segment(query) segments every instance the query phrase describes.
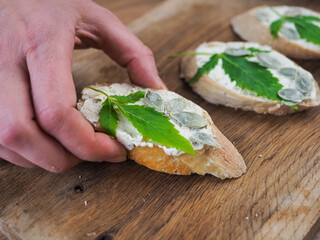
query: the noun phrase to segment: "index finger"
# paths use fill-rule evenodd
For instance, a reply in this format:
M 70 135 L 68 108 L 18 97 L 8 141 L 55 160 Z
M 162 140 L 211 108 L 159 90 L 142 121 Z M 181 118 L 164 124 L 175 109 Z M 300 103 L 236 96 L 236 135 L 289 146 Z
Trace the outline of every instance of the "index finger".
M 131 32 L 123 24 L 114 14 L 107 10 L 92 2 L 88 2 L 88 6 L 86 6 L 86 10 L 83 14 L 84 25 L 81 29 L 77 29 L 76 34 L 83 39 L 89 38 L 90 40 L 94 40 L 96 47 L 100 48 L 121 66 L 126 67 L 130 78 L 132 82 L 138 85 L 154 88 L 167 89 L 167 88 L 163 81 L 159 77 L 152 51 L 146 46 Z

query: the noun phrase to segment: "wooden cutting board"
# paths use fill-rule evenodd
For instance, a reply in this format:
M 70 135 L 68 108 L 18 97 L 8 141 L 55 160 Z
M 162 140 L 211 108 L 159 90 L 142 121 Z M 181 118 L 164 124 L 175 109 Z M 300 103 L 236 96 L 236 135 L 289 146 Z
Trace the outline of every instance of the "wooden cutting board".
M 295 0 L 270 1 L 254 0 L 235 0 L 231 1 L 211 0 L 137 0 L 101 1 L 99 3 L 115 12 L 139 38 L 154 51 L 157 64 L 160 74 L 170 89 L 194 101 L 209 112 L 218 128 L 232 141 L 244 158 L 248 168 L 246 174 L 239 179 L 222 181 L 212 176 L 175 176 L 150 170 L 131 161 L 119 164 L 99 163 L 84 163 L 65 173 L 54 174 L 38 169 L 24 169 L 2 161 L 0 165 L 0 229 L 5 235 L 14 239 L 96 239 L 100 240 L 121 239 L 312 239 L 320 228 L 320 108 L 288 116 L 280 117 L 259 114 L 209 104 L 196 94 L 178 78 L 179 59 L 168 59 L 169 55 L 186 51 L 205 41 L 217 40 L 224 41 L 240 40 L 232 31 L 229 24 L 231 17 L 257 5 L 268 4 L 282 4 L 299 5 L 320 11 L 320 3 L 316 0 L 299 1 Z M 125 70 L 120 68 L 102 53 L 96 50 L 87 50 L 75 53 L 73 73 L 78 92 L 85 85 L 97 82 L 127 82 L 128 78 Z M 320 61 L 297 61 L 305 68 L 313 73 L 316 80 L 320 83 Z

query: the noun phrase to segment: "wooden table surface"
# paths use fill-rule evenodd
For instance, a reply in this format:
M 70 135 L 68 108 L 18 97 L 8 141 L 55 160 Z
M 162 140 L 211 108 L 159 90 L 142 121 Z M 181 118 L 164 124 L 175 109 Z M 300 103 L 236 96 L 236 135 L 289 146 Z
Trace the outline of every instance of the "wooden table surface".
M 313 239 L 320 227 L 320 108 L 315 108 L 309 111 L 282 117 L 258 114 L 210 104 L 206 102 L 179 79 L 178 74 L 179 59 L 168 59 L 169 55 L 186 51 L 195 47 L 202 42 L 211 40 L 228 41 L 241 40 L 232 31 L 229 24 L 232 17 L 254 6 L 265 4 L 284 4 L 305 6 L 320 12 L 320 4 L 318 0 L 299 1 L 295 0 L 266 1 L 258 0 L 131 0 L 105 1 L 99 0 L 100 4 L 110 9 L 144 42 L 154 51 L 160 75 L 170 89 L 194 101 L 209 112 L 218 128 L 233 142 L 243 156 L 248 168 L 246 174 L 239 179 L 222 181 L 212 176 L 176 176 L 152 171 L 131 161 L 119 164 L 101 163 L 84 163 L 65 173 L 53 174 L 40 169 L 24 169 L 2 161 L 0 165 L 0 229 L 5 235 L 14 239 L 162 239 Z M 125 69 L 120 68 L 101 52 L 93 49 L 75 52 L 73 71 L 76 86 L 79 91 L 84 85 L 95 82 L 127 82 L 128 78 Z M 313 73 L 316 80 L 320 83 L 320 61 L 297 61 L 305 68 Z

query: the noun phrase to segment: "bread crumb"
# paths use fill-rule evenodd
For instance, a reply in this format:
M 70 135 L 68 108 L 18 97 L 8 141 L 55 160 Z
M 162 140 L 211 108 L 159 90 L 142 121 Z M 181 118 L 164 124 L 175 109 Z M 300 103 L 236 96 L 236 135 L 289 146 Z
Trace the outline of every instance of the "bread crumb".
M 264 156 L 261 154 L 260 153 L 259 158 L 262 158 Z
M 92 232 L 91 233 L 87 233 L 85 234 L 89 237 L 92 236 L 96 236 L 96 232 Z
M 87 204 L 87 201 L 84 201 L 84 205 L 87 206 L 88 202 Z
M 245 219 L 248 220 L 249 220 L 249 219 L 248 215 Z
M 255 213 L 255 216 L 258 217 L 258 213 Z

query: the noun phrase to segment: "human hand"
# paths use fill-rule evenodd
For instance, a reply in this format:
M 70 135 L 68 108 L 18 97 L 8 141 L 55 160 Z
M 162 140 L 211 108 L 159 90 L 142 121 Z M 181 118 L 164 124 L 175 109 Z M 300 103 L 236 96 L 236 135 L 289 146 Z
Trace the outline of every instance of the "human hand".
M 167 88 L 158 76 L 152 52 L 144 45 L 109 11 L 88 0 L 0 0 L 0 27 L 1 31 L 0 42 L 0 125 L 2 129 L 0 133 L 0 157 L 15 164 L 25 167 L 39 166 L 51 172 L 61 172 L 77 164 L 82 160 L 119 162 L 126 160 L 126 151 L 119 143 L 102 133 L 96 133 L 91 126 L 75 108 L 77 99 L 71 72 L 73 47 L 93 47 L 101 49 L 120 65 L 127 68 L 131 81 L 136 84 L 148 87 L 159 88 Z

